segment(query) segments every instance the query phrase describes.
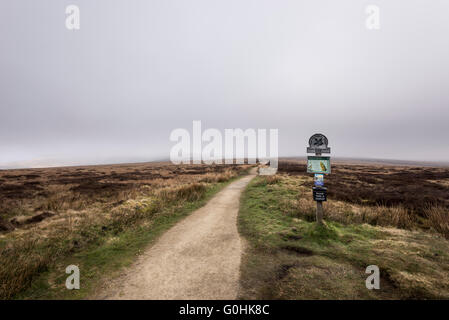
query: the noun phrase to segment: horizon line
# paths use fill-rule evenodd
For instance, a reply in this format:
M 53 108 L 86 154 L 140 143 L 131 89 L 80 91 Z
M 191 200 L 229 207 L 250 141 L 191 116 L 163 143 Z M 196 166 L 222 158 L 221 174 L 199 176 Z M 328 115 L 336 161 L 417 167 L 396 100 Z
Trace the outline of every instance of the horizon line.
M 106 162 L 108 161 L 97 163 L 87 161 L 85 162 L 81 161 L 78 163 L 69 163 L 65 164 L 63 163 L 69 161 L 60 160 L 58 164 L 52 165 L 51 164 L 45 165 L 45 164 L 34 166 L 19 165 L 20 161 L 16 162 L 11 162 L 8 164 L 0 165 L 0 171 L 28 169 L 41 169 L 58 168 L 77 167 L 100 166 L 124 165 L 152 163 L 170 162 L 169 158 L 155 158 L 155 159 L 115 162 L 114 161 Z M 338 161 L 355 161 L 375 163 L 377 162 L 386 165 L 398 165 L 407 166 L 411 165 L 422 166 L 429 166 L 444 167 L 449 166 L 449 161 L 431 160 L 414 160 L 390 158 L 375 158 L 365 157 L 343 156 L 331 156 L 332 159 Z M 278 157 L 278 160 L 299 159 L 306 159 L 308 155 L 297 155 L 295 156 L 282 156 Z M 195 165 L 192 163 L 182 163 L 181 165 Z M 230 165 L 223 163 L 217 163 L 214 165 Z M 222 158 L 222 161 L 228 160 L 231 158 Z M 206 165 L 202 161 L 201 165 Z M 234 162 L 237 158 L 233 158 Z M 248 160 L 248 158 L 244 158 L 244 160 Z M 192 159 L 187 160 L 192 162 Z M 28 161 L 32 162 L 33 160 Z

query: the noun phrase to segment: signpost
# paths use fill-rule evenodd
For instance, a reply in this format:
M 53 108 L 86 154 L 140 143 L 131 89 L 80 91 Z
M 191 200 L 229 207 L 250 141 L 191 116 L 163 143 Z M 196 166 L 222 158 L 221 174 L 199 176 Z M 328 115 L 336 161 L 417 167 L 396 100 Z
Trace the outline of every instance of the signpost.
M 323 224 L 323 209 L 322 202 L 327 200 L 327 189 L 324 185 L 324 174 L 330 174 L 331 172 L 330 157 L 320 156 L 324 153 L 330 153 L 330 147 L 328 147 L 328 138 L 322 134 L 314 134 L 309 140 L 309 147 L 307 147 L 307 153 L 315 153 L 315 156 L 308 156 L 307 163 L 307 173 L 315 173 L 314 182 L 315 186 L 313 188 L 313 199 L 317 202 L 316 219 L 318 224 Z

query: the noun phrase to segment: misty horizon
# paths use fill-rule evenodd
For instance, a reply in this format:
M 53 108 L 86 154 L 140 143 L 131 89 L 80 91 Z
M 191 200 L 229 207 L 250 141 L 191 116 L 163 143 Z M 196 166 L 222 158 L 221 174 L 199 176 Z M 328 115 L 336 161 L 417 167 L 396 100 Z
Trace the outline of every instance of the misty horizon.
M 128 158 L 130 159 L 118 160 L 111 159 L 102 162 L 72 161 L 63 161 L 52 159 L 33 160 L 25 162 L 15 162 L 8 165 L 0 166 L 0 170 L 29 169 L 61 168 L 66 167 L 102 166 L 150 163 L 170 162 L 170 158 L 138 159 Z M 335 157 L 331 156 L 332 161 L 338 163 L 349 163 L 354 162 L 362 164 L 377 164 L 405 166 L 441 167 L 445 167 L 449 166 L 449 161 L 434 161 L 398 159 L 375 158 L 339 157 Z M 291 159 L 303 160 L 306 165 L 307 155 L 299 155 L 297 156 L 280 156 L 278 161 L 283 161 Z M 223 163 L 217 163 L 219 164 L 228 165 Z M 248 161 L 246 157 L 244 161 Z M 183 163 L 186 164 L 194 164 L 190 163 Z M 228 158 L 223 158 L 224 160 Z

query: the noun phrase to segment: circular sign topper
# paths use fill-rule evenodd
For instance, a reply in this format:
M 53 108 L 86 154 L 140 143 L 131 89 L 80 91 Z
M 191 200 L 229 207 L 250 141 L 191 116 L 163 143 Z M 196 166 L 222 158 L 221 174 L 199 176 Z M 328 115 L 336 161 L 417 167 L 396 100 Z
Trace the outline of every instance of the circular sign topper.
M 322 134 L 314 134 L 309 140 L 309 146 L 312 148 L 323 149 L 327 148 L 328 144 L 328 140 L 327 137 Z
M 318 133 L 310 137 L 309 142 L 309 148 L 307 148 L 307 152 L 310 153 L 318 152 L 325 153 L 330 153 L 330 149 L 328 146 L 328 140 L 326 136 L 322 134 Z

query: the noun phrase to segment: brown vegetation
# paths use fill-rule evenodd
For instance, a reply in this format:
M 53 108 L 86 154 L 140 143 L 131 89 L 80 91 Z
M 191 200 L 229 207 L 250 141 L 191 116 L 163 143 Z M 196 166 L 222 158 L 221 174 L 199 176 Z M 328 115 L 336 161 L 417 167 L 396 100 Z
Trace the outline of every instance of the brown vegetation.
M 226 181 L 236 176 L 246 169 L 247 165 L 188 165 L 180 166 L 167 163 L 146 163 L 140 164 L 33 169 L 0 171 L 0 299 L 11 298 L 28 287 L 36 276 L 45 271 L 58 259 L 75 253 L 109 235 L 116 235 L 130 227 L 145 223 L 151 223 L 153 218 L 168 208 L 182 207 L 185 203 L 197 201 L 202 198 L 213 184 Z
M 449 238 L 449 168 L 439 167 L 419 167 L 335 164 L 332 169 L 332 174 L 325 177 L 325 184 L 328 189 L 328 195 L 329 201 L 325 205 L 325 212 L 328 219 L 343 223 L 368 223 L 373 225 L 390 226 L 406 229 L 418 228 L 423 229 L 433 229 Z M 279 165 L 279 172 L 287 175 L 304 177 L 304 193 L 311 192 L 310 188 L 313 184 L 311 177 L 306 171 L 306 166 L 302 161 L 281 161 Z M 283 205 L 289 207 L 310 219 L 314 219 L 315 211 L 315 204 L 309 195 L 298 199 L 293 203 Z

